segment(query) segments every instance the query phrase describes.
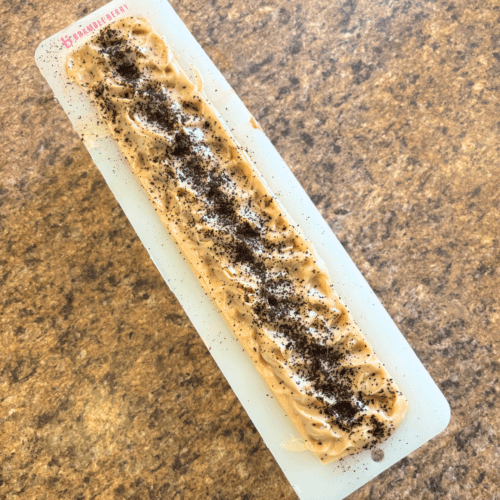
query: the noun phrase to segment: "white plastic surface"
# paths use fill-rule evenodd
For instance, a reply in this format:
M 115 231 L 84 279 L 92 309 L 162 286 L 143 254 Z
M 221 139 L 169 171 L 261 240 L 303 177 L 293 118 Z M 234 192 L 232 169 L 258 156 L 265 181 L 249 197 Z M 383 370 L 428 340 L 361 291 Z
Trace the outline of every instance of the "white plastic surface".
M 450 419 L 450 406 L 363 277 L 280 156 L 262 131 L 253 128 L 250 122 L 251 115 L 166 0 L 135 0 L 124 2 L 115 0 L 41 43 L 36 52 L 36 62 L 76 129 L 80 134 L 93 159 L 169 287 L 175 294 L 234 391 L 301 500 L 341 500 L 445 429 Z M 289 451 L 286 444 L 300 441 L 300 436 L 275 400 L 268 395 L 270 391 L 200 285 L 155 212 L 153 206 L 105 128 L 97 125 L 98 114 L 80 88 L 68 81 L 63 68 L 67 54 L 88 39 L 93 33 L 85 35 L 82 29 L 92 23 L 109 24 L 107 14 L 113 19 L 133 15 L 145 17 L 174 50 L 186 72 L 193 78 L 193 65 L 203 77 L 205 95 L 222 116 L 241 145 L 249 149 L 251 157 L 287 211 L 314 245 L 327 266 L 336 289 L 374 349 L 408 399 L 409 410 L 403 423 L 393 436 L 379 447 L 384 453 L 383 461 L 377 463 L 372 460 L 370 450 L 332 464 L 324 465 L 309 451 L 301 452 Z M 67 48 L 61 40 L 72 38 L 72 47 Z M 83 37 L 76 41 L 72 35 L 82 31 Z M 121 13 L 114 18 L 109 14 L 116 9 Z

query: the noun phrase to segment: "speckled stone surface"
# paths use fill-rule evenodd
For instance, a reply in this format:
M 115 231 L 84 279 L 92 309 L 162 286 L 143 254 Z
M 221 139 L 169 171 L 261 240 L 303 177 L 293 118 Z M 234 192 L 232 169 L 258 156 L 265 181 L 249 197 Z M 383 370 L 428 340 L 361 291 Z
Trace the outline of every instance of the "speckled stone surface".
M 499 317 L 500 259 L 500 6 L 487 0 L 427 1 L 323 0 L 307 1 L 175 0 L 173 6 L 263 127 L 376 292 L 450 402 L 453 417 L 447 431 L 353 494 L 348 499 L 500 499 Z M 99 1 L 82 2 L 6 0 L 0 5 L 0 54 L 3 70 L 0 79 L 0 486 L 0 499 L 297 499 L 295 495 L 169 289 L 165 285 L 37 69 L 33 57 L 37 43 L 103 4 Z

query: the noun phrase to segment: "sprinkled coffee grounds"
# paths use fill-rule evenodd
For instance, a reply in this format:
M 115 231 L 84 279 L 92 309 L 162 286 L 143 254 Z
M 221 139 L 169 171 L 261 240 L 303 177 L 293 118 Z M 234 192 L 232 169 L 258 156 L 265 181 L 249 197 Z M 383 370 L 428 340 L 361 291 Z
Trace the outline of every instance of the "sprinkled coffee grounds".
M 147 191 L 160 217 L 210 295 L 272 389 L 273 394 L 296 425 L 310 449 L 326 462 L 375 446 L 390 436 L 404 416 L 408 404 L 371 349 L 333 289 L 330 278 L 314 249 L 287 215 L 243 150 L 236 143 L 212 107 L 185 74 L 169 49 L 144 20 L 130 18 L 113 23 L 68 58 L 67 71 L 69 76 L 86 90 L 137 176 Z

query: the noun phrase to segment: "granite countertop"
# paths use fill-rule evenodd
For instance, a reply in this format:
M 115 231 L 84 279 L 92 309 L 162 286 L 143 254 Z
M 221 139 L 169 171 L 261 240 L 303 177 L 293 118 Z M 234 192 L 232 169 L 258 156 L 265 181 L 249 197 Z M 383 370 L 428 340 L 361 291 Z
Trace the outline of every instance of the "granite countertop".
M 485 0 L 426 1 L 322 0 L 309 1 L 173 0 L 173 6 L 260 123 L 356 263 L 451 404 L 453 419 L 445 432 L 351 495 L 348 499 L 499 499 L 500 470 L 499 409 L 500 167 L 500 102 L 500 6 Z M 36 67 L 33 56 L 39 42 L 105 3 L 97 0 L 82 2 L 7 0 L 1 4 L 0 52 L 4 69 L 1 76 L 0 253 L 0 499 L 283 499 L 297 498 L 172 293 L 168 289 Z

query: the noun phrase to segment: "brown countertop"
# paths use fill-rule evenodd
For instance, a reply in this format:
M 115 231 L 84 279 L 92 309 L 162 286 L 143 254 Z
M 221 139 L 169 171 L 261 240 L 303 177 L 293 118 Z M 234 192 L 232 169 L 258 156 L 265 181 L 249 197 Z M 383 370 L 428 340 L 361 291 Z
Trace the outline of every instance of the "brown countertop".
M 173 6 L 255 116 L 318 207 L 450 402 L 453 417 L 446 431 L 352 495 L 348 499 L 498 499 L 500 444 L 499 352 L 500 282 L 500 103 L 500 10 L 494 1 L 284 1 L 175 0 Z M 164 283 L 36 67 L 33 58 L 37 43 L 103 4 L 100 0 L 75 5 L 59 0 L 43 2 L 8 0 L 1 5 L 0 53 L 4 70 L 1 77 L 0 188 L 0 499 L 283 499 L 297 498 L 174 297 Z

